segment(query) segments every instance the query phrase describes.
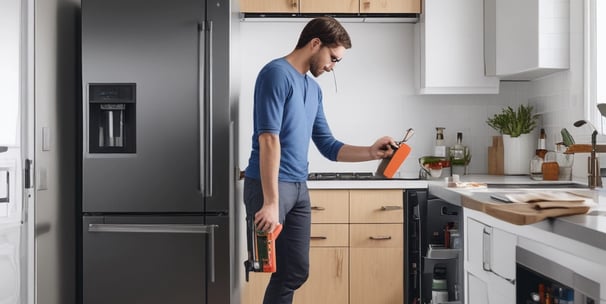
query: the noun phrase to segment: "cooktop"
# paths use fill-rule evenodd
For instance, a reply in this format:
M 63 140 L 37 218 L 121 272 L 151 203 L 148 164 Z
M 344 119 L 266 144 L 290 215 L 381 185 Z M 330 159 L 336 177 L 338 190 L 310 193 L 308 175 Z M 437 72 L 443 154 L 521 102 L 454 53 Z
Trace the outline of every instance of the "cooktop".
M 308 180 L 418 180 L 418 178 L 393 178 L 389 179 L 384 176 L 380 175 L 376 175 L 371 172 L 313 172 L 308 174 Z

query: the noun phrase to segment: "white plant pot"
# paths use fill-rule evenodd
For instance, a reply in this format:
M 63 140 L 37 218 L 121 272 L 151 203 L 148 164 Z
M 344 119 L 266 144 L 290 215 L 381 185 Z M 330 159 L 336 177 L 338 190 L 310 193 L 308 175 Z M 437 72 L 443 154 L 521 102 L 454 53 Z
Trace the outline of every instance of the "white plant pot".
M 535 142 L 533 136 L 530 134 L 523 134 L 518 137 L 512 137 L 509 135 L 503 135 L 504 161 L 504 175 L 514 175 L 529 174 L 530 162 L 533 155 Z

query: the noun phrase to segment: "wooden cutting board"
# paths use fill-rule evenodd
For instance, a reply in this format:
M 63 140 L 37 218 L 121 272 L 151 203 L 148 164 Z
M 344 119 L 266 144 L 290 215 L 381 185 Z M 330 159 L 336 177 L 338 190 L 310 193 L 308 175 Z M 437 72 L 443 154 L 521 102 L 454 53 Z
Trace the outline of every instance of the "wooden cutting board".
M 534 205 L 526 203 L 504 203 L 496 201 L 490 198 L 490 193 L 479 193 L 472 196 L 462 196 L 461 201 L 462 206 L 468 208 L 483 212 L 501 220 L 514 224 L 521 225 L 525 225 L 539 222 L 548 218 L 561 216 L 587 213 L 591 207 L 586 205 L 579 205 L 579 203 L 572 203 L 563 208 L 535 209 Z
M 486 213 L 492 216 L 508 222 L 519 225 L 526 225 L 542 221 L 550 217 L 555 217 L 567 215 L 582 214 L 587 213 L 590 207 L 585 205 L 562 208 L 535 209 L 534 204 L 520 203 L 510 203 L 512 204 L 494 205 L 490 205 L 486 206 Z
M 501 136 L 493 136 L 492 141 L 492 146 L 488 147 L 488 174 L 493 175 L 504 175 L 504 154 L 502 138 Z

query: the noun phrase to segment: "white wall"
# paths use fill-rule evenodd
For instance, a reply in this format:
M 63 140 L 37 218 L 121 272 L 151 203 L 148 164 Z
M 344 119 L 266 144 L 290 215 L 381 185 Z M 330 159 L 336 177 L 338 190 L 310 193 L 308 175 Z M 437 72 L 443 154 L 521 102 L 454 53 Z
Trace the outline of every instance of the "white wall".
M 337 91 L 335 87 L 333 76 L 328 72 L 317 79 L 323 89 L 325 109 L 332 131 L 337 138 L 354 145 L 369 145 L 382 135 L 388 135 L 400 140 L 406 129 L 412 127 L 417 132 L 409 142 L 412 148 L 411 154 L 400 170 L 400 176 L 418 176 L 418 157 L 432 154 L 436 127 L 445 127 L 446 144 L 451 145 L 455 144 L 456 132 L 463 131 L 464 144 L 470 147 L 472 156 L 469 173 L 485 173 L 487 169 L 486 150 L 492 144 L 491 136 L 498 134 L 486 125 L 485 120 L 506 105 L 515 105 L 528 102 L 528 83 L 502 82 L 500 95 L 461 95 L 421 96 L 415 94 L 413 72 L 413 24 L 401 23 L 343 23 L 351 36 L 353 47 L 346 51 L 343 61 L 336 65 Z M 305 22 L 270 22 L 246 21 L 241 23 L 241 61 L 240 136 L 240 154 L 239 165 L 242 170 L 246 167 L 250 149 L 252 129 L 252 99 L 256 75 L 263 65 L 271 59 L 285 55 L 293 49 Z M 341 163 L 331 162 L 323 158 L 312 145 L 310 153 L 310 172 L 348 171 L 375 171 L 379 161 L 360 163 Z

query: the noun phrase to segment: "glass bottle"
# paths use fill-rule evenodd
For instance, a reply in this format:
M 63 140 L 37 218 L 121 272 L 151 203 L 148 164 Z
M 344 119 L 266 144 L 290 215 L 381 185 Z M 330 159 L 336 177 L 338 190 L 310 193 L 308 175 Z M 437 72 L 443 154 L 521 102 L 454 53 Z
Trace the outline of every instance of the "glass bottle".
M 464 165 L 465 153 L 465 147 L 462 143 L 462 132 L 457 132 L 457 136 L 456 143 L 450 150 L 450 156 L 453 162 L 453 164 Z
M 443 133 L 445 128 L 443 127 L 436 127 L 436 139 L 434 149 L 434 156 L 445 157 L 446 157 L 446 147 L 444 144 L 444 135 Z

